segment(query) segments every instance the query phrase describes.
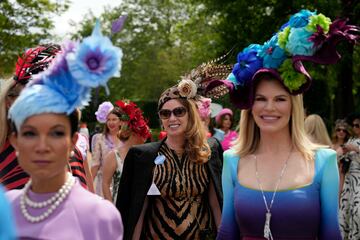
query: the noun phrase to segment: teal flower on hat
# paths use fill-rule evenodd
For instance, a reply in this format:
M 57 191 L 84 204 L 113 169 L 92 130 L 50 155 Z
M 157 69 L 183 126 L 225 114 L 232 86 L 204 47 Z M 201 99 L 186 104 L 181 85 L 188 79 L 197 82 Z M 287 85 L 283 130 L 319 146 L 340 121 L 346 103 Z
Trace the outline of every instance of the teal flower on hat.
M 288 37 L 288 41 L 286 45 L 286 49 L 291 55 L 295 55 L 312 56 L 316 52 L 317 48 L 315 47 L 313 42 L 309 40 L 309 39 L 313 33 L 308 31 L 305 27 L 301 28 L 292 28 Z
M 274 35 L 269 41 L 265 42 L 261 50 L 257 55 L 263 58 L 263 67 L 268 68 L 273 68 L 275 69 L 279 67 L 286 58 L 286 55 L 284 49 L 283 49 L 277 44 L 278 42 L 278 36 Z
M 305 27 L 309 22 L 309 17 L 315 15 L 315 12 L 312 12 L 308 10 L 301 10 L 301 11 L 297 13 L 292 16 L 291 17 L 289 21 L 289 26 L 292 28 L 296 28 Z

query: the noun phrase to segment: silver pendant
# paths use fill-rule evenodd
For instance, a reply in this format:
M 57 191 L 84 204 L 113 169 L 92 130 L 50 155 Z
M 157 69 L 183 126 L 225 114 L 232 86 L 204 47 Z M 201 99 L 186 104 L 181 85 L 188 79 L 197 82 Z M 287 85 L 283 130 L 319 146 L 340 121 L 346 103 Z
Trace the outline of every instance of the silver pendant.
M 270 228 L 271 213 L 270 212 L 266 212 L 266 219 L 264 227 L 264 238 L 272 240 L 273 239 L 272 236 Z

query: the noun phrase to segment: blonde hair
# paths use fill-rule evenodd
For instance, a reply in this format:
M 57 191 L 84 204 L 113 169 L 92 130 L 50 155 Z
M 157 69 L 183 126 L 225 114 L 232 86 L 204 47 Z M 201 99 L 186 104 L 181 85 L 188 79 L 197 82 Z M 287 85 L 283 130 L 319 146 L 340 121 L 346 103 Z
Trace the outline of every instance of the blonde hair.
M 289 124 L 289 129 L 292 142 L 294 149 L 300 152 L 304 159 L 310 160 L 314 160 L 314 151 L 320 146 L 311 142 L 307 136 L 305 132 L 304 125 L 304 117 L 303 98 L 301 94 L 294 96 L 290 95 L 291 104 L 292 108 L 291 112 L 291 116 Z M 234 143 L 234 148 L 237 154 L 242 157 L 254 153 L 259 146 L 260 140 L 260 129 L 256 124 L 252 115 L 251 109 L 241 110 L 241 117 L 239 125 L 239 129 L 240 129 L 238 137 Z M 277 80 L 272 78 L 264 78 L 261 80 Z
M 0 103 L 0 148 L 4 145 L 8 135 L 9 129 L 9 122 L 7 116 L 7 108 L 6 104 L 7 100 L 7 95 L 10 89 L 14 86 L 15 82 L 13 79 L 9 79 L 5 81 L 4 81 L 1 86 Z
M 187 127 L 185 131 L 185 150 L 191 160 L 197 163 L 203 163 L 207 162 L 211 152 L 210 148 L 207 142 L 207 138 L 205 129 L 202 124 L 195 100 L 190 99 L 190 100 L 179 98 L 178 101 L 187 109 L 188 113 L 188 120 Z
M 327 146 L 331 146 L 331 141 L 324 122 L 320 116 L 316 114 L 310 114 L 305 120 L 305 131 L 308 135 L 309 138 L 314 142 L 318 144 L 326 145 Z

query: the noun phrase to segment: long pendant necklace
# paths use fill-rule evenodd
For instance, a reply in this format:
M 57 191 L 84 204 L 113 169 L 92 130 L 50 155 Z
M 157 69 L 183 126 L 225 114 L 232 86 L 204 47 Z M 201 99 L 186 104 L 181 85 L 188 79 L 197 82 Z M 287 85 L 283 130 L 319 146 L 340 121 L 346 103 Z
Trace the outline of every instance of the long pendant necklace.
M 266 209 L 265 219 L 264 230 L 264 238 L 268 239 L 269 240 L 273 240 L 273 238 L 270 227 L 271 213 L 271 209 L 273 205 L 276 194 L 280 183 L 287 167 L 288 162 L 291 155 L 292 149 L 292 147 L 282 169 L 280 175 L 278 179 L 269 205 L 268 205 L 263 189 L 261 182 L 259 177 L 257 159 L 257 157 L 254 153 L 255 161 L 256 179 L 259 187 L 261 191 L 264 202 Z

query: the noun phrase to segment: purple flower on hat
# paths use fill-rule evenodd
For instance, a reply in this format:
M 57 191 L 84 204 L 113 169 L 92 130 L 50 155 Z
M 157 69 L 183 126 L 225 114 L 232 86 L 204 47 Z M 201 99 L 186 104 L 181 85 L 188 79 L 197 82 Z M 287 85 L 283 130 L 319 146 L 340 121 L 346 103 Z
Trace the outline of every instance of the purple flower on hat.
M 257 44 L 251 44 L 241 52 L 238 54 L 237 59 L 238 62 L 235 64 L 232 72 L 236 78 L 236 85 L 244 86 L 245 85 L 250 81 L 251 81 L 252 77 L 258 69 L 259 69 L 263 66 L 263 62 L 261 58 L 257 56 L 258 52 L 261 48 L 261 46 Z
M 112 34 L 114 34 L 120 32 L 123 28 L 125 21 L 127 17 L 127 15 L 123 15 L 119 17 L 119 18 L 112 22 L 111 30 Z
M 84 39 L 75 53 L 69 54 L 67 56 L 68 66 L 71 73 L 76 80 L 81 84 L 90 87 L 106 86 L 107 81 L 116 74 L 117 74 L 120 69 L 120 65 L 122 54 L 122 52 L 120 48 L 113 46 L 109 38 L 103 36 L 100 31 L 100 24 L 97 22 L 91 36 Z
M 286 58 L 286 56 L 285 51 L 281 48 L 279 47 L 278 42 L 278 36 L 274 35 L 269 41 L 265 42 L 261 50 L 262 51 L 259 51 L 258 55 L 263 58 L 263 66 L 266 68 L 278 68 L 283 62 Z
M 99 105 L 98 110 L 95 112 L 96 118 L 100 123 L 105 123 L 107 119 L 107 117 L 110 112 L 114 107 L 112 103 L 107 101 Z
M 295 28 L 305 27 L 309 22 L 309 17 L 316 14 L 316 12 L 312 12 L 308 10 L 301 10 L 301 11 L 295 14 L 290 18 L 289 23 L 290 27 Z

